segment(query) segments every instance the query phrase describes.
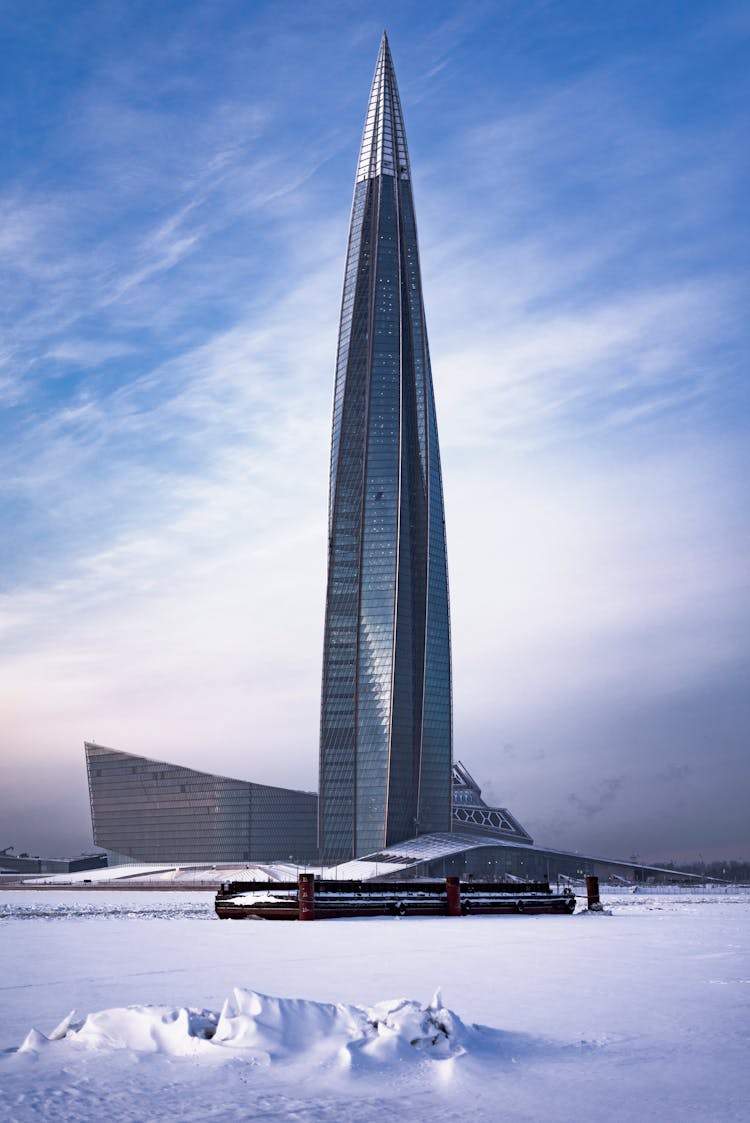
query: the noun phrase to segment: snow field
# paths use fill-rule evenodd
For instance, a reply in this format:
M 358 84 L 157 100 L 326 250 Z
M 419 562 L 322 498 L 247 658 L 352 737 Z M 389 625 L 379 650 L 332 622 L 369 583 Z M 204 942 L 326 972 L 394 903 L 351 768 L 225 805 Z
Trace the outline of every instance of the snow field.
M 218 921 L 211 916 L 212 894 L 114 894 L 2 892 L 0 898 L 1 1007 L 0 1116 L 12 1120 L 282 1119 L 367 1120 L 389 1113 L 411 1120 L 594 1120 L 725 1121 L 750 1119 L 750 1080 L 746 1043 L 750 1023 L 750 895 L 607 896 L 613 916 L 418 918 L 332 921 L 310 924 Z M 77 1011 L 67 1026 L 58 1026 L 72 1008 Z M 445 997 L 428 1001 L 439 985 Z

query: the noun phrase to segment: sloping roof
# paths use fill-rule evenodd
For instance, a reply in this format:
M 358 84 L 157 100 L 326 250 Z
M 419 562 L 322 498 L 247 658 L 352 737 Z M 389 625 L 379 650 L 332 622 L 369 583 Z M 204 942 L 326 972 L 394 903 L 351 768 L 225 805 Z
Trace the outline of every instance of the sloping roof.
M 389 873 L 400 872 L 425 862 L 451 857 L 465 851 L 486 848 L 496 848 L 511 849 L 543 855 L 577 859 L 584 862 L 619 867 L 629 870 L 638 869 L 646 873 L 674 875 L 676 871 L 620 859 L 605 858 L 530 844 L 503 838 L 481 837 L 456 832 L 427 834 L 394 845 L 372 854 L 323 870 L 324 877 L 366 880 Z M 681 874 L 679 875 L 698 879 L 698 875 Z

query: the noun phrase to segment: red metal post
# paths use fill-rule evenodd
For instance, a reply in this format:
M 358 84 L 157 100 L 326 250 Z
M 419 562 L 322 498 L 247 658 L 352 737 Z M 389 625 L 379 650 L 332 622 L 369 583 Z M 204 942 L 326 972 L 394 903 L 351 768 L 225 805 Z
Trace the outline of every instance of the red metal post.
M 599 881 L 598 877 L 593 875 L 586 875 L 586 886 L 588 902 L 588 908 L 596 911 L 600 908 Z
M 460 882 L 458 877 L 449 875 L 446 879 L 446 888 L 448 912 L 448 916 L 461 916 L 461 901 Z
M 303 873 L 298 875 L 298 890 L 299 920 L 304 921 L 311 921 L 315 919 L 314 893 L 314 875 L 310 873 Z

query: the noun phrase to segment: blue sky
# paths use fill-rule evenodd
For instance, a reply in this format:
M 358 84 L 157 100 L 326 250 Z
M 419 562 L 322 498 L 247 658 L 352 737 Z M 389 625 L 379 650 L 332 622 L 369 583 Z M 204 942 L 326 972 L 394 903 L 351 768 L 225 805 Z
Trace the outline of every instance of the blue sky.
M 0 847 L 73 852 L 91 843 L 82 740 L 265 782 L 316 787 L 330 413 L 344 247 L 359 138 L 382 27 L 389 31 L 410 143 L 444 470 L 452 599 L 456 757 L 545 844 L 644 858 L 748 856 L 748 652 L 748 45 L 750 14 L 743 3 L 166 3 L 30 3 L 0 3 L 5 56 L 0 78 L 0 254 L 0 750 L 4 764 Z

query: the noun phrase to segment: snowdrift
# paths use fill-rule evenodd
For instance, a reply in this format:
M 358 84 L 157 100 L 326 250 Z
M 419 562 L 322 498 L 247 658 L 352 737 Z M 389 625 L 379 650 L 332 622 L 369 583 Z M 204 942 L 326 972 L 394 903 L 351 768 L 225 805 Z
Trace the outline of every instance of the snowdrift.
M 486 1026 L 465 1025 L 457 1014 L 443 1005 L 439 990 L 427 1006 L 410 999 L 388 1000 L 369 1007 L 268 996 L 236 987 L 219 1013 L 208 1010 L 154 1006 L 130 1006 L 91 1013 L 78 1021 L 73 1011 L 48 1036 L 32 1028 L 17 1052 L 34 1055 L 52 1048 L 96 1050 L 128 1050 L 132 1052 L 225 1059 L 241 1057 L 264 1068 L 300 1060 L 310 1064 L 348 1068 L 411 1061 L 450 1061 L 469 1052 L 495 1051 L 505 1034 Z

